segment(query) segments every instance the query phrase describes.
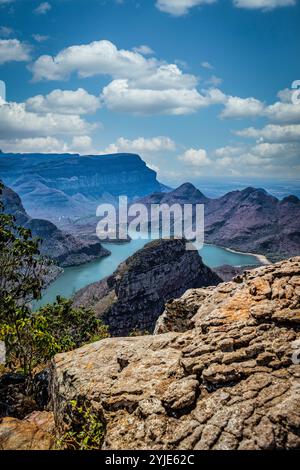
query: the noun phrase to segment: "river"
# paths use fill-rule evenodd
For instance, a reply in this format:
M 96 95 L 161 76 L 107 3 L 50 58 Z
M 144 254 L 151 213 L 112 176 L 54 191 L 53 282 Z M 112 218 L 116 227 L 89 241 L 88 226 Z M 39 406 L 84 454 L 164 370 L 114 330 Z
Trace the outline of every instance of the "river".
M 121 244 L 103 244 L 104 247 L 111 251 L 111 255 L 89 263 L 74 267 L 66 268 L 62 275 L 48 287 L 37 306 L 42 306 L 48 303 L 53 303 L 58 295 L 67 298 L 71 297 L 80 289 L 90 284 L 100 280 L 112 274 L 120 263 L 136 252 L 136 251 L 144 246 L 147 241 L 143 240 L 134 240 L 129 243 Z M 260 264 L 256 256 L 246 254 L 231 252 L 223 248 L 211 245 L 205 245 L 199 252 L 202 257 L 205 264 L 212 268 L 225 264 L 233 266 L 254 265 Z

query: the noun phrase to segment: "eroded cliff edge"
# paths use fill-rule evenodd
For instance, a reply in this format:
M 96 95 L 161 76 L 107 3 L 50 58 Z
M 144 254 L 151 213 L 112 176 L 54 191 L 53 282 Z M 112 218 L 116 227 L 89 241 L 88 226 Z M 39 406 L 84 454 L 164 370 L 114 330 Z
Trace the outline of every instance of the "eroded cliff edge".
M 216 287 L 189 290 L 182 298 L 171 303 L 157 325 L 157 330 L 165 333 L 152 336 L 107 339 L 55 357 L 51 366 L 51 390 L 56 428 L 62 433 L 72 425 L 72 418 L 68 413 L 70 400 L 82 400 L 98 414 L 106 429 L 104 449 L 292 449 L 300 447 L 300 367 L 299 363 L 300 337 L 300 256 L 277 264 L 254 270 Z

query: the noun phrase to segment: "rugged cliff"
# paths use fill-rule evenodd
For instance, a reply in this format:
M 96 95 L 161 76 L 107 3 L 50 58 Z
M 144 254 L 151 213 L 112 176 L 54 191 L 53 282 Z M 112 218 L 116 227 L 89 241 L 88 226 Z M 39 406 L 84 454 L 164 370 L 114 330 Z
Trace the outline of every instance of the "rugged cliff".
M 46 220 L 31 218 L 26 212 L 19 196 L 14 191 L 5 186 L 3 192 L 0 196 L 0 198 L 4 205 L 5 212 L 14 216 L 18 225 L 28 228 L 32 231 L 33 236 L 41 239 L 42 241 L 40 248 L 42 254 L 47 256 L 54 260 L 58 265 L 63 267 L 67 266 L 78 265 L 92 260 L 98 258 L 109 255 L 108 251 L 102 247 L 101 243 L 97 241 L 86 241 L 66 233 L 60 230 L 52 223 Z
M 55 356 L 51 368 L 51 389 L 56 427 L 61 433 L 72 427 L 72 417 L 69 413 L 69 400 L 83 400 L 107 427 L 103 449 L 289 449 L 300 448 L 300 367 L 299 363 L 300 335 L 300 257 L 249 272 L 215 288 L 190 290 L 183 298 L 172 302 L 159 322 L 157 329 L 166 333 L 153 336 L 107 339 L 72 352 Z
M 131 154 L 122 154 L 94 156 L 90 155 L 84 156 L 68 154 L 2 154 L 0 156 L 0 171 L 1 177 L 6 184 L 14 189 L 22 198 L 25 208 L 33 217 L 46 218 L 57 223 L 61 222 L 65 219 L 85 217 L 91 215 L 95 215 L 97 205 L 104 201 L 114 201 L 114 198 L 120 195 L 127 195 L 130 199 L 143 196 L 162 189 L 156 178 L 156 173 L 146 166 L 145 162 L 137 155 Z
M 216 285 L 220 281 L 219 277 L 203 264 L 202 260 L 197 251 L 186 251 L 185 242 L 181 240 L 158 240 L 149 243 L 119 266 L 113 275 L 97 283 L 91 285 L 83 289 L 76 294 L 74 300 L 75 305 L 92 306 L 109 327 L 112 335 L 125 336 L 136 330 L 145 331 L 153 331 L 156 320 L 163 310 L 166 301 L 180 295 L 188 288 L 212 285 Z

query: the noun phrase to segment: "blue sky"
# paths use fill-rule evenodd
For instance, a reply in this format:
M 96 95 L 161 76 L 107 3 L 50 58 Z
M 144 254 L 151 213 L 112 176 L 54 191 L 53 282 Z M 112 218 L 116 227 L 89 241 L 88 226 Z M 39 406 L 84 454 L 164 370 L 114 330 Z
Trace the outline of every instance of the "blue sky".
M 298 180 L 300 172 L 300 105 L 293 98 L 292 82 L 300 78 L 300 0 L 69 0 L 54 0 L 47 2 L 24 0 L 0 0 L 0 79 L 5 81 L 7 89 L 6 101 L 0 101 L 0 148 L 6 151 L 27 152 L 32 151 L 98 153 L 125 151 L 139 153 L 152 168 L 157 169 L 160 181 L 173 185 L 189 180 L 195 182 L 207 178 L 219 180 Z

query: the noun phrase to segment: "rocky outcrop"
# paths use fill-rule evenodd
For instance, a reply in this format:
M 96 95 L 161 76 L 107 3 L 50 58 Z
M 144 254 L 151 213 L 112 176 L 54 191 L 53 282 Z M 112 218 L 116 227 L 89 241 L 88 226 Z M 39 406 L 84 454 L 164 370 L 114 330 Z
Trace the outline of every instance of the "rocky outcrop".
M 187 251 L 185 242 L 181 240 L 158 240 L 149 243 L 119 266 L 113 275 L 101 281 L 84 288 L 75 295 L 74 300 L 75 306 L 83 305 L 93 307 L 97 313 L 109 327 L 111 333 L 115 336 L 127 336 L 135 330 L 152 332 L 157 319 L 164 309 L 165 302 L 180 295 L 188 288 L 212 285 L 216 285 L 220 280 L 217 275 L 204 265 L 197 251 Z
M 41 239 L 42 241 L 40 248 L 41 253 L 55 261 L 55 263 L 62 267 L 78 265 L 109 255 L 109 251 L 103 248 L 99 241 L 89 241 L 83 240 L 58 229 L 53 223 L 46 220 L 31 218 L 26 212 L 19 196 L 14 191 L 5 186 L 1 195 L 0 193 L 0 199 L 3 203 L 5 212 L 14 216 L 18 225 L 23 226 L 31 230 L 33 236 Z M 52 268 L 49 272 L 48 279 L 44 280 L 48 283 L 60 274 L 59 270 Z
M 153 336 L 106 339 L 71 352 L 57 355 L 51 365 L 51 391 L 57 430 L 62 433 L 72 425 L 72 418 L 68 413 L 70 400 L 82 400 L 96 412 L 106 428 L 103 449 L 169 449 L 203 450 L 208 449 L 244 450 L 253 449 L 300 449 L 300 257 L 250 271 L 214 288 L 191 290 L 168 307 L 163 320 L 158 322 L 166 333 Z M 180 332 L 176 332 L 176 311 L 180 322 Z
M 55 442 L 54 433 L 55 428 L 54 423 L 53 414 L 49 412 L 34 412 L 22 421 L 15 418 L 8 417 L 0 420 L 0 450 L 48 450 L 52 448 Z
M 95 215 L 97 206 L 104 200 L 111 202 L 120 195 L 126 195 L 131 199 L 144 196 L 163 189 L 157 180 L 155 171 L 151 170 L 139 156 L 134 154 L 94 155 L 81 156 L 74 154 L 1 154 L 0 156 L 0 171 L 1 177 L 7 185 L 12 187 L 21 197 L 26 209 L 30 215 L 36 218 L 45 218 L 57 224 L 68 218 L 74 219 Z
M 191 184 L 187 183 L 172 191 L 167 194 L 161 193 L 156 193 L 141 200 L 148 206 L 152 203 L 160 204 L 165 203 L 170 204 L 205 204 L 205 242 L 248 253 L 257 253 L 265 255 L 274 261 L 298 255 L 300 251 L 300 200 L 295 196 L 290 196 L 280 200 L 263 190 L 249 187 L 241 191 L 232 191 L 217 199 L 210 199 L 206 197 Z

